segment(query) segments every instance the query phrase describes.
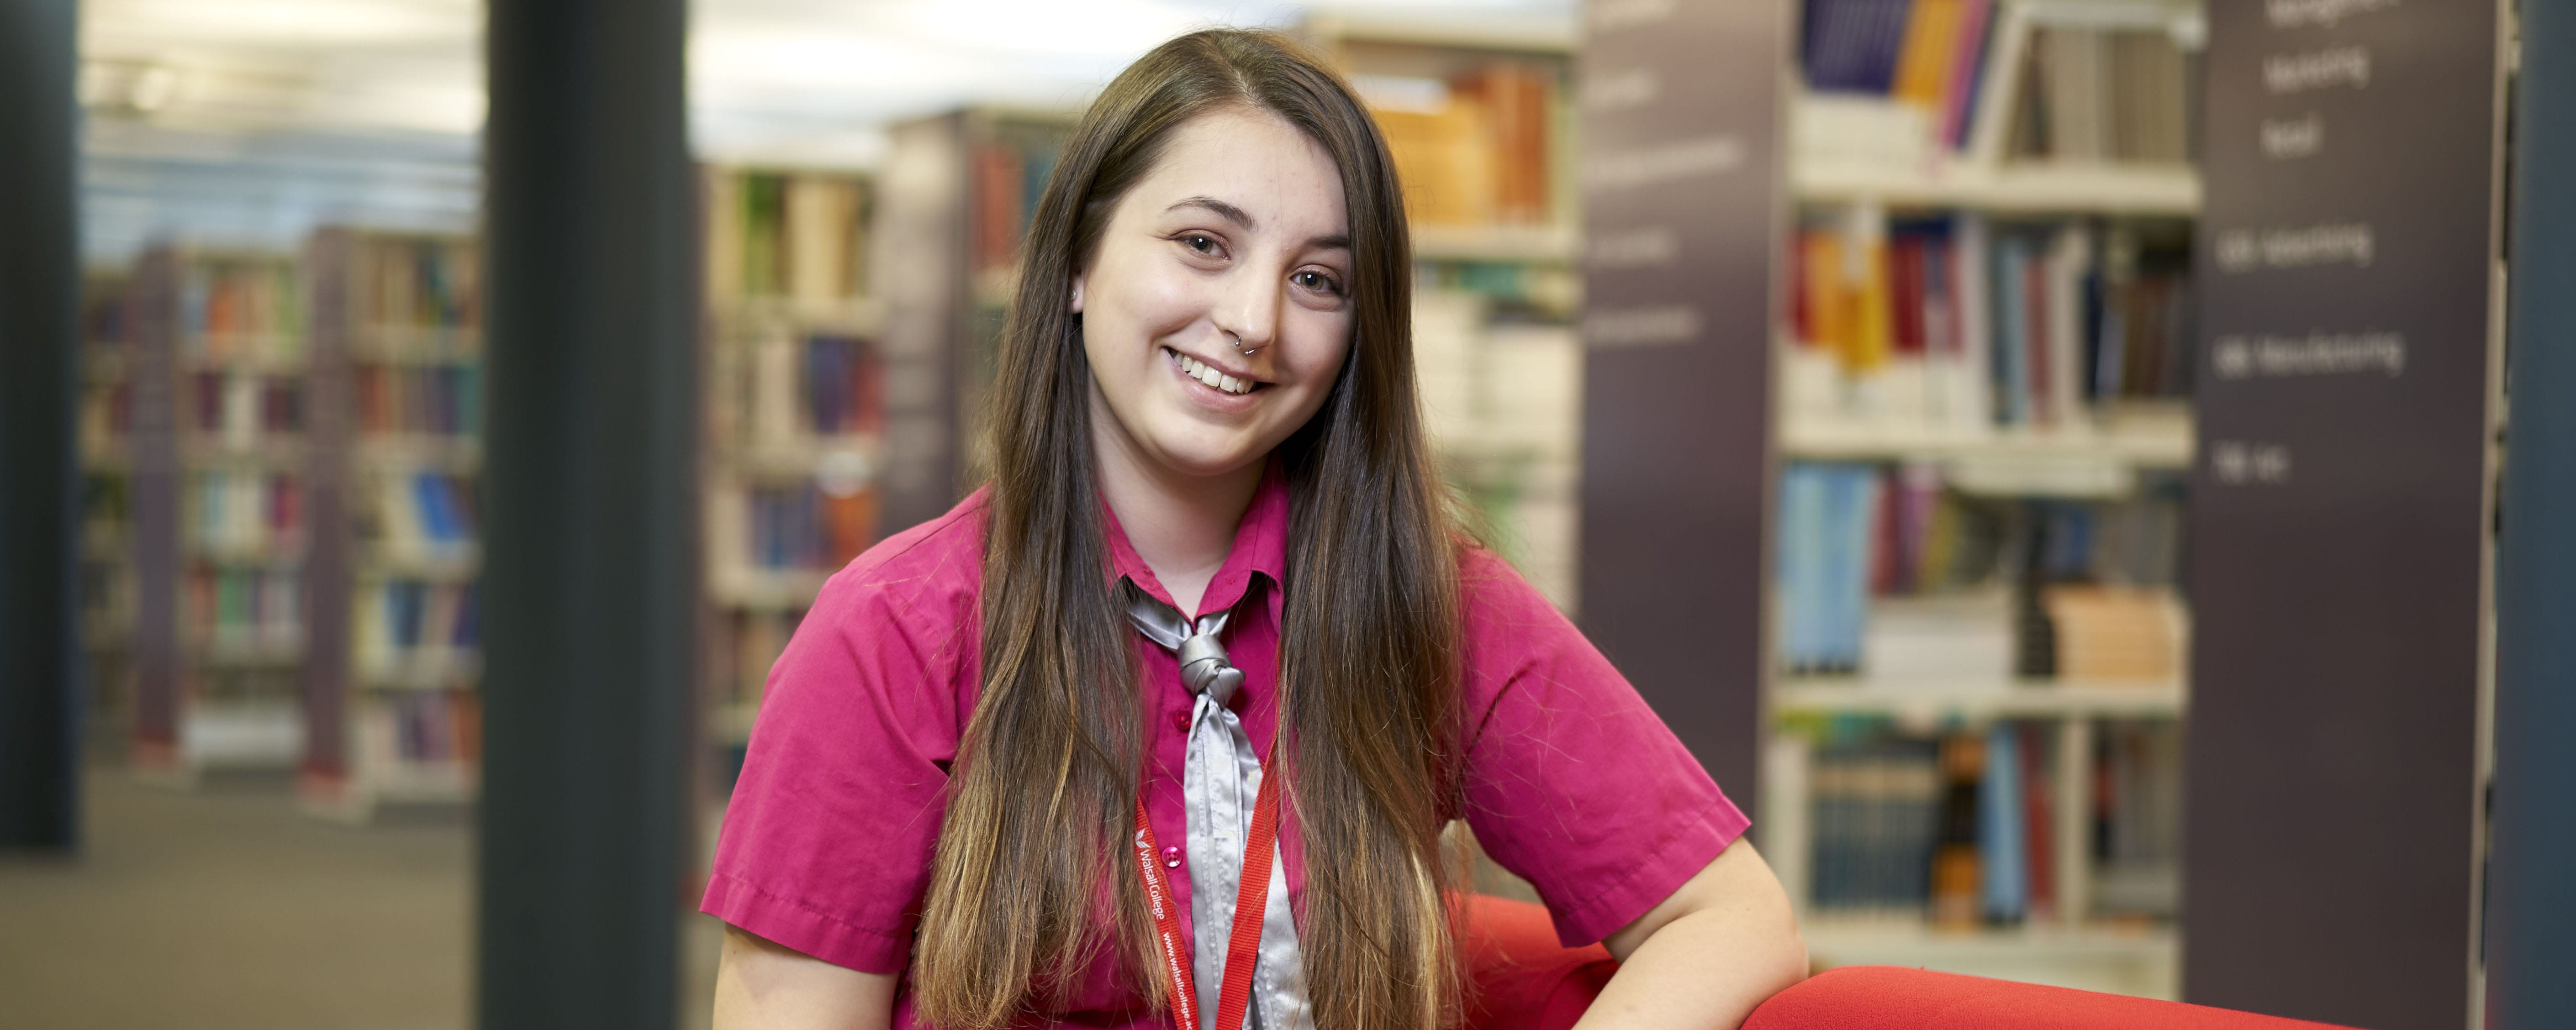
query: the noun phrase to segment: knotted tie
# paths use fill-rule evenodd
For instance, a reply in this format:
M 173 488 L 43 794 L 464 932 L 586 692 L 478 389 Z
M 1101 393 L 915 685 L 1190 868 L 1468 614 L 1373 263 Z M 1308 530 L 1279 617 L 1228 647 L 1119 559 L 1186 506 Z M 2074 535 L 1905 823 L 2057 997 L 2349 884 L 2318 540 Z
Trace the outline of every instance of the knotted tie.
M 1245 842 L 1249 835 L 1263 767 L 1238 716 L 1227 707 L 1245 678 L 1231 663 L 1218 638 L 1230 618 L 1231 610 L 1201 617 L 1194 628 L 1177 610 L 1122 579 L 1128 619 L 1145 636 L 1178 656 L 1183 682 L 1195 696 L 1185 754 L 1184 795 L 1194 948 L 1192 974 L 1203 1022 L 1215 1022 L 1228 941 L 1222 929 L 1233 924 Z M 1249 1024 L 1263 1030 L 1311 1030 L 1311 1016 L 1282 865 L 1274 843 Z

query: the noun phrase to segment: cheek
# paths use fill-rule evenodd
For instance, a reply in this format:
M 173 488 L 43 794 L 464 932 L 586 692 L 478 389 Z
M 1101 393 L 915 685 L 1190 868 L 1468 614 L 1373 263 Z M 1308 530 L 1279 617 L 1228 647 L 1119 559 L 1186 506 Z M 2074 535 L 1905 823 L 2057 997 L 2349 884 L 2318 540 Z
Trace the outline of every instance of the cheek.
M 1329 390 L 1350 353 L 1352 319 L 1345 313 L 1303 312 L 1301 317 L 1292 316 L 1288 344 L 1282 357 L 1297 384 L 1320 393 Z
M 1087 290 L 1086 309 L 1098 310 L 1105 307 L 1110 317 L 1104 321 L 1115 327 L 1121 339 L 1106 341 L 1114 345 L 1139 346 L 1151 351 L 1153 340 L 1191 324 L 1207 307 L 1186 275 L 1177 275 L 1167 262 L 1129 260 L 1107 270 L 1113 273 Z

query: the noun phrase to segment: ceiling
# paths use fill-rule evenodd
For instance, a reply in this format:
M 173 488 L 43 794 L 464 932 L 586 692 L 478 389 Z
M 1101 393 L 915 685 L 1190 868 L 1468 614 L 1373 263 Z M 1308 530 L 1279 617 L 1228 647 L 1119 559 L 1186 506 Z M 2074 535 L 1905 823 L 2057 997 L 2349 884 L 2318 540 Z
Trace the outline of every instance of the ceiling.
M 115 261 L 150 239 L 175 236 L 229 243 L 288 245 L 321 219 L 422 226 L 470 226 L 478 203 L 475 138 L 483 116 L 480 0 L 84 0 L 80 94 L 86 111 L 85 234 L 93 260 Z M 1569 34 L 1580 0 L 978 0 L 702 0 L 692 5 L 688 71 L 693 145 L 704 159 L 830 167 L 869 167 L 881 157 L 888 123 L 969 103 L 1074 109 L 1137 54 L 1176 33 L 1211 24 L 1289 26 L 1319 14 L 1479 25 L 1498 21 L 1541 24 Z

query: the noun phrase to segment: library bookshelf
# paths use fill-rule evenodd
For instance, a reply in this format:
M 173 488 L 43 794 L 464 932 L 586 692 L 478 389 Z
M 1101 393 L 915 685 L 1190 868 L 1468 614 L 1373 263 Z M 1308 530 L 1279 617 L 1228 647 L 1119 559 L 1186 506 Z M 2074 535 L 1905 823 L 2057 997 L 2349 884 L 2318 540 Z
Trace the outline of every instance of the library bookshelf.
M 106 724 L 121 727 L 132 718 L 136 617 L 136 572 L 134 560 L 132 431 L 134 422 L 133 350 L 128 317 L 130 276 L 121 272 L 94 271 L 83 278 L 81 306 L 77 442 L 81 489 L 80 554 L 81 642 L 85 655 L 85 685 L 94 711 L 107 714 Z
M 304 635 L 300 594 L 306 516 L 301 471 L 292 460 L 302 446 L 303 373 L 307 356 L 305 288 L 300 266 L 290 254 L 166 244 L 155 247 L 140 261 L 121 315 L 130 337 L 120 356 L 94 362 L 111 380 L 97 433 L 100 457 L 121 458 L 130 476 L 130 529 L 97 528 L 98 545 L 118 531 L 130 542 L 133 633 L 132 766 L 146 780 L 184 786 L 215 770 L 291 768 L 302 727 L 295 687 Z
M 1571 108 L 1575 39 L 1558 29 L 1503 19 L 1472 27 L 1354 11 L 1319 15 L 1305 26 L 1306 37 L 1345 73 L 1384 129 L 1405 187 L 1415 270 L 1413 335 L 1427 429 L 1446 478 L 1479 518 L 1484 539 L 1569 613 L 1577 604 L 1574 567 L 1582 360 L 1575 324 L 1581 304 L 1579 214 Z
M 885 308 L 870 291 L 869 221 L 876 201 L 869 177 L 843 171 L 707 165 L 701 171 L 706 250 L 704 255 L 706 416 L 701 690 L 707 741 L 720 774 L 710 788 L 720 797 L 748 741 L 767 673 L 828 576 L 877 539 L 885 428 L 885 368 L 879 348 Z
M 302 803 L 315 816 L 366 822 L 384 805 L 457 805 L 474 799 L 480 755 L 479 477 L 483 387 L 480 260 L 474 237 L 332 227 L 316 232 L 304 255 L 312 270 L 311 437 L 303 455 L 311 517 L 304 587 L 311 616 L 301 686 L 306 728 L 299 780 Z
M 1805 0 L 1787 142 L 1793 237 L 1784 249 L 1787 304 L 1775 350 L 1775 440 L 1780 462 L 1760 842 L 1793 896 L 1819 966 L 1882 962 L 2160 997 L 2176 993 L 2175 835 L 2188 618 L 2176 589 L 2181 485 L 2197 454 L 2189 394 L 2189 241 L 2201 199 L 2188 77 L 2203 33 L 2197 5 L 2106 0 L 1908 0 L 1901 19 L 1875 18 L 1848 0 Z

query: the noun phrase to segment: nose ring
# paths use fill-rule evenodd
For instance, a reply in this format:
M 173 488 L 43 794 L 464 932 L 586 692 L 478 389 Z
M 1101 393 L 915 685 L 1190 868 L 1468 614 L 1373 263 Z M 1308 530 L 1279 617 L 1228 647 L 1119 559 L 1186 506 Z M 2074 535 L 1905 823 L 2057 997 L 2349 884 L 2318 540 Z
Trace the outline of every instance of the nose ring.
M 1243 348 L 1240 336 L 1229 331 L 1227 335 L 1233 339 L 1235 348 L 1243 355 L 1250 355 L 1262 348 L 1258 347 Z

